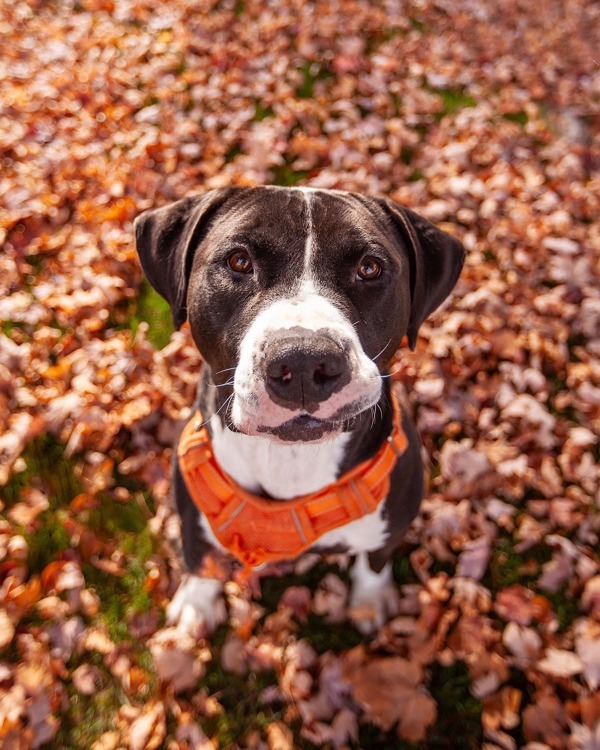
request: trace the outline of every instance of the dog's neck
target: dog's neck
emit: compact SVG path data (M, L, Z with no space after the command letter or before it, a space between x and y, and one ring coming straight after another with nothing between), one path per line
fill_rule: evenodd
M222 397L217 397L216 388L211 379L209 370L205 365L198 393L198 404L211 436L214 454L220 466L232 479L249 492L277 499L284 500L316 492L337 479L356 464L374 454L391 429L391 414L387 388L383 392L381 402L374 412L366 415L352 431L340 433L328 440L317 443L279 443L263 436L249 436L229 429L223 418L224 409L219 413L218 403L222 401Z

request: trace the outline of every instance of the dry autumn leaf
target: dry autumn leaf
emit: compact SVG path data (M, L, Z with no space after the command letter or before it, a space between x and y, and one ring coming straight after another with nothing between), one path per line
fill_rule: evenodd
M363 647L356 647L345 655L342 664L342 673L345 680L351 685L354 697L365 712L366 716L384 730L388 731L397 725L397 733L404 739L415 742L425 737L427 728L434 722L437 714L436 704L422 684L423 674L419 665L399 657L369 658Z
M233 745L264 750L277 741L337 748L385 741L385 727L427 747L442 737L457 746L533 750L597 749L599 728L600 490L600 126L600 7L592 0L541 3L315 1L272 5L256 0L195 3L98 0L41 2L1 3L0 216L0 745L25 750L46 746L108 750L137 747L209 750ZM415 352L403 344L390 372L418 428L430 468L425 501L394 558L388 622L357 652L358 624L374 621L372 606L349 612L348 557L311 555L252 577L248 588L226 559L215 555L200 572L224 582L229 619L210 641L191 642L163 627L165 608L181 577L180 526L169 496L171 444L194 402L201 361L187 325L174 333L167 304L143 281L133 243L132 220L143 211L213 187L260 184L342 189L389 196L458 237L469 251L455 295L421 325ZM341 679L351 662L356 675Z

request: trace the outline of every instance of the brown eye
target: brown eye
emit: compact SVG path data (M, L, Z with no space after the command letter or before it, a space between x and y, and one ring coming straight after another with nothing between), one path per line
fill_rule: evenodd
M373 256L365 256L361 261L358 267L356 276L357 280L367 281L375 279L379 277L382 271L382 267L379 261L377 261Z
M246 251L236 251L228 257L227 263L230 269L237 273L249 274L252 271L253 267L252 261L249 255Z

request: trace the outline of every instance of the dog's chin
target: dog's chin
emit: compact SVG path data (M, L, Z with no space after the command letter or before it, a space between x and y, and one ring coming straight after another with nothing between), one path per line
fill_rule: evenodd
M237 431L252 436L260 436L281 443L317 443L332 439L342 433L350 431L355 428L365 413L365 409L355 413L343 414L338 414L335 419L320 419L307 413L302 413L278 425L245 424L233 428Z
M283 442L321 442L343 431L342 423L319 419L308 414L301 414L275 427L257 427L257 434Z

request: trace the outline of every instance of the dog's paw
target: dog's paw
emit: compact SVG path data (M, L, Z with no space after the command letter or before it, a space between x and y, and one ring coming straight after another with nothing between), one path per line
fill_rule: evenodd
M369 567L367 553L362 553L357 556L355 564L351 572L352 584L350 598L349 617L354 624L364 635L370 635L379 630L392 615L397 611L398 601L398 595L393 583L392 571L389 563L377 574Z
M167 607L166 614L167 624L174 625L180 630L197 638L209 634L215 630L217 626L226 620L227 614L222 594L223 586L221 582L215 579L199 577L193 574L187 574L183 578L176 593Z

